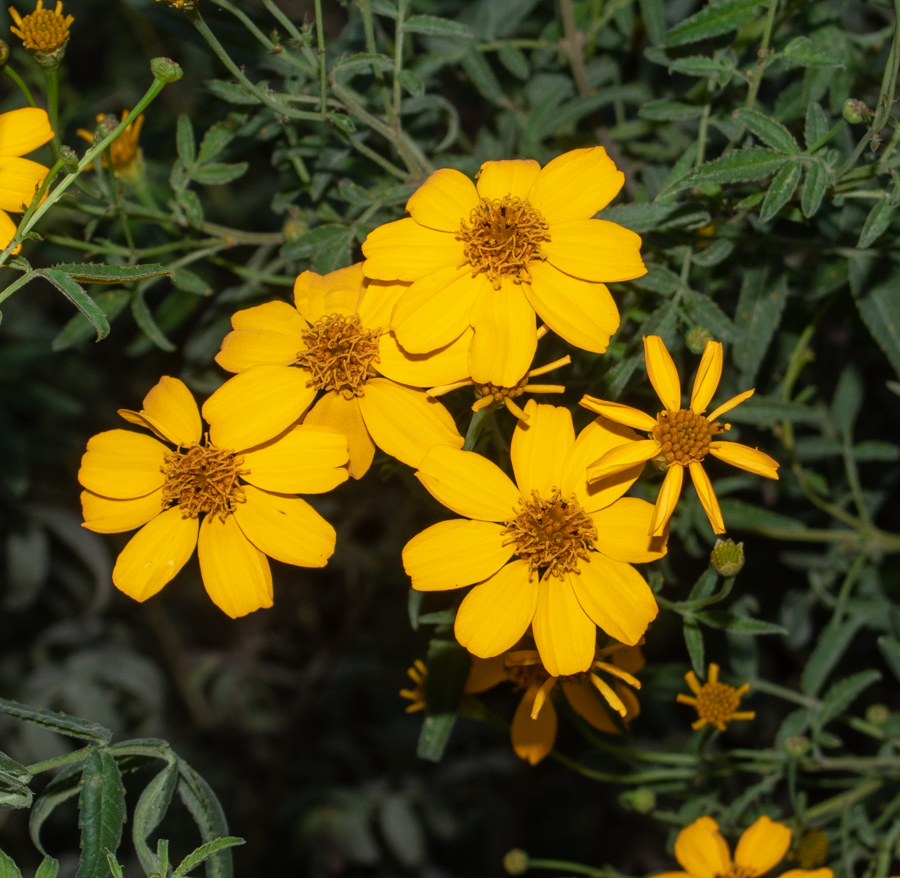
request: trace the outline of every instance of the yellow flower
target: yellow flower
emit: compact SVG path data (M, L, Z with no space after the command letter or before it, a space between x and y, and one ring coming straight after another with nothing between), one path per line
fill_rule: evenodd
M130 170L140 156L139 137L145 118L141 113L133 122L129 123L120 135L108 147L114 170L126 172ZM109 131L114 130L118 123L113 116L98 113L96 121L107 126ZM78 129L77 135L92 143L95 135L85 129ZM104 152L102 159L103 167L110 167ZM123 110L121 114L121 120L125 119L129 111Z
M421 659L417 659L412 667L407 669L407 674L414 684L412 689L401 689L398 694L411 702L405 709L408 714L426 709L426 695L427 667Z
M576 436L568 409L536 404L532 399L527 405L528 423L517 422L510 449L516 484L495 464L473 452L435 446L424 457L416 475L434 498L465 518L440 522L414 537L403 549L404 567L417 591L453 589L476 584L460 604L455 623L456 639L473 654L486 659L512 648L531 626L543 666L555 677L587 672L595 658L596 625L622 644L635 645L658 612L652 591L632 564L652 561L664 556L666 539L647 537L653 507L643 500L621 497L639 475L640 465L592 487L586 483L586 464L609 449L633 441L633 431L598 418Z
M37 0L35 11L22 17L14 7L8 7L16 26L10 28L11 32L22 39L26 50L36 56L55 56L64 49L69 39L69 28L74 20L72 15L63 16L63 4L60 0L53 11L43 8L43 0Z
M619 324L619 312L604 282L631 280L647 272L640 256L640 236L609 221L590 219L616 197L625 179L601 146L565 152L543 168L533 160L489 161L482 165L476 186L461 172L445 168L432 173L405 205L411 216L375 229L363 244L365 274L373 279L413 282L398 302L390 324L405 351L421 355L449 345L471 326L474 331L469 350L470 375L476 383L513 387L531 365L537 343L535 313L554 331L576 347L602 353Z
M741 698L748 690L750 685L745 683L738 689L718 681L719 667L716 663L710 663L708 671L708 680L702 687L693 669L684 676L694 695L690 696L679 693L676 698L678 702L692 705L697 709L698 719L691 724L695 730L703 728L708 725L713 725L721 731L725 731L727 723L736 720L751 720L755 718L755 711L737 712Z
M78 477L85 490L82 494L84 527L100 533L117 533L141 528L119 555L112 575L115 586L140 602L159 592L182 568L197 546L202 579L211 600L233 619L273 603L272 580L267 555L282 562L307 567L323 567L335 549L335 530L307 503L293 493L324 493L347 479L347 445L343 435L304 426L292 427L273 440L255 447L237 446L236 450L211 444L203 434L200 413L188 388L178 379L164 376L145 398L141 412L118 411L127 421L149 428L156 436L175 446L175 451L150 436L119 429L97 434L89 440Z
M562 678L550 675L541 663L539 655L535 650L514 650L490 659L475 658L464 690L472 694L483 692L504 681L510 681L519 689L525 690L511 723L511 741L516 755L534 765L541 761L553 748L558 724L557 712L548 696L558 681L566 699L575 711L594 728L618 735L619 729L612 721L598 699L598 692L614 711L619 713L626 725L640 713L639 701L624 683L639 689L641 684L634 676L645 664L639 647L614 646L596 651L596 657L588 672ZM611 685L596 672L603 671L616 678Z
M657 499L650 534L659 536L664 530L680 497L685 467L689 468L695 488L714 532L720 534L726 532L717 498L701 462L708 454L751 473L777 480L778 463L763 452L738 443L717 441L714 437L730 428L730 424L715 423L718 418L754 394L754 390L745 391L722 404L707 416L703 415L717 389L722 372L723 350L721 342L707 341L693 386L690 407L681 409L681 385L675 366L661 338L657 336L644 336L646 366L649 378L665 409L654 418L629 406L585 396L579 404L617 422L649 433L651 437L612 451L592 463L588 471L589 480L602 479L651 459L667 471Z
M0 249L5 248L15 235L17 226L5 211L20 212L32 201L36 190L42 183L48 171L48 167L21 157L53 139L53 135L48 116L44 110L28 107L0 114ZM13 253L19 253L20 246L14 249Z
M376 446L406 464L417 467L427 449L437 444L460 448L464 442L447 410L422 392L378 376L380 353L392 308L404 287L366 282L359 264L321 276L307 270L298 277L294 288L295 308L278 300L236 313L232 318L233 331L224 340L216 361L226 370L237 373L209 398L202 408L214 443L230 447L247 447L270 439L298 420L323 390L324 394L305 417L305 424L334 428L348 437L350 453L350 475L359 479L370 467Z
M774 868L784 857L790 845L792 832L788 827L765 816L760 817L744 832L738 842L733 861L727 843L719 831L716 821L705 815L680 831L675 843L675 856L684 871L658 874L653 878L757 878ZM795 869L783 873L779 878L833 878L832 869L805 870Z

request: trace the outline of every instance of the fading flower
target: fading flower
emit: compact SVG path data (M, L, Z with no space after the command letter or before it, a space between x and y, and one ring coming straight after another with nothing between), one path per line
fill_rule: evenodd
M693 705L697 711L698 719L691 724L695 730L703 728L708 725L713 725L721 731L725 731L727 723L737 720L752 720L756 717L753 711L738 712L741 697L748 691L750 685L745 682L739 689L718 681L719 665L710 662L707 682L701 685L693 669L684 676L694 696L689 696L679 693L676 698L677 702Z
M113 169L118 172L127 172L131 170L140 157L139 135L145 119L144 114L139 114L137 118L127 125L120 135L108 147ZM96 121L104 128L111 132L119 124L115 117L103 114L97 114ZM77 135L90 143L94 142L94 135L85 129L78 129ZM102 157L103 167L108 168L109 164L105 151ZM129 110L123 110L121 114L121 122L127 117Z

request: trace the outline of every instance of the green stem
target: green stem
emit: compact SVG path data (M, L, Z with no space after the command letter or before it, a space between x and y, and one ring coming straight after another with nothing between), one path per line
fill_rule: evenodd
M9 64L3 65L3 70L10 79L12 79L21 91L31 107L36 107L36 103L29 89L24 81L10 66Z
M621 774L599 771L585 766L555 750L551 750L549 756L556 761L587 778L601 782L634 785L640 785L677 780L695 780L697 776L697 771L695 767L687 768L660 769L653 771L637 772L629 774Z
M283 25L290 35L298 44L303 45L305 42L303 35L297 29L293 23L272 0L262 0L264 7Z
M315 8L317 43L317 47L320 93L320 114L324 118L326 114L327 94L327 75L325 63L325 49L324 26L321 0L315 0Z
M884 785L885 779L871 779L864 782L854 789L848 792L827 800L807 809L806 815L807 821L812 822L835 811L839 812L847 810L851 805L878 790Z
M401 130L401 121L400 110L402 90L401 86L400 75L402 69L404 37L404 21L408 0L399 0L395 32L395 43L393 77L393 104L394 126L399 137Z
M374 21L371 6L371 0L357 0L357 4L362 14L366 48L369 53L378 54L377 45L374 29ZM392 125L395 121L392 104L382 70L377 65L373 63L372 71L381 96L386 116Z
M469 451L474 450L476 443L490 413L489 407L487 407L475 412L470 422L462 450Z
M864 553L857 556L845 577L838 595L837 603L832 617L831 624L834 628L838 627L845 613L847 604L849 600L854 585L867 560L867 555Z
M695 167L699 167L705 160L705 152L707 140L708 124L711 107L711 103L707 102L704 106L702 115L700 119L698 133L697 148L697 152L695 160Z
M24 286L37 276L37 271L33 270L25 273L12 283L0 292L0 304L15 292Z
M775 696L787 701L807 708L814 709L820 706L820 702L817 699L806 696L787 688L763 679L753 679L748 681L751 692L759 692Z
M112 201L123 228L123 232L129 249L129 254L130 258L134 259L135 245L131 233L127 215L122 208L121 199L118 183L116 177L110 148L108 146L104 151L109 172L110 192Z
M59 101L58 90L58 66L44 68L48 106L48 113L51 127L54 133L53 142L53 150L55 155L58 156L61 140L58 128L58 105Z
M586 876L590 878L624 878L619 872L609 869L598 869L574 862L561 860L547 859L536 859L528 858L528 869L537 869L558 870L563 872Z
M847 126L846 120L842 119L834 126L821 138L808 147L805 152L807 154L812 154L830 141Z
M91 751L96 748L93 746L88 746L61 756L46 760L26 766L26 770L33 775L49 770L82 761L87 758Z

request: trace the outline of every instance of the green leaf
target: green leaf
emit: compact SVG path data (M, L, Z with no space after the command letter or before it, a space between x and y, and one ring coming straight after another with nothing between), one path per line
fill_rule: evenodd
M150 836L161 823L167 812L176 788L179 776L179 763L175 760L170 763L149 782L142 793L134 810L132 826L132 838L138 857L145 872L149 874L160 870L156 855L151 851L147 843Z
M854 674L832 685L823 697L820 710L814 722L817 727L822 727L835 717L844 712L847 707L867 688L882 678L881 672L871 669Z
M179 760L179 779L177 788L179 796L193 817L204 842L209 842L229 835L227 820L221 805L209 785L185 762ZM228 848L215 853L208 859L206 869L206 878L232 878L233 872L232 858Z
M112 874L113 878L124 878L124 874L121 866L112 852L106 850L106 855L109 872Z
M140 291L136 290L132 297L131 304L132 313L139 327L153 344L163 351L172 352L176 350L176 346L167 338L156 322Z
M668 346L674 339L678 313L677 301L673 299L667 302L649 316L640 327L643 335L659 335ZM631 344L628 354L620 363L609 372L606 379L610 397L615 400L620 396L632 375L641 362L639 354L640 338L636 337Z
M191 168L196 161L196 149L192 123L190 117L185 112L178 116L177 125L176 145L179 158L182 164L186 168Z
M699 118L704 113L701 105L690 104L683 102L661 99L648 101L638 108L638 117L654 121L681 121Z
M797 529L803 529L805 525L801 521L754 505L731 499L723 498L720 504L723 516L729 528L736 530L750 530L762 533L772 530L777 530L781 534L784 530Z
M805 217L810 218L816 214L820 208L826 189L830 182L830 172L828 166L823 162L818 160L806 165L806 176L801 193L801 209Z
M425 85L419 76L412 71L408 70L400 70L398 77L404 89L410 94L415 97L422 96L425 92Z
M78 283L95 284L117 284L143 280L154 277L171 275L172 271L161 264L156 263L132 266L125 266L89 263L83 264L59 264L52 266L52 270L63 273Z
M430 715L456 712L471 665L471 658L468 652L454 640L450 640L436 635L430 640L427 658L426 714Z
M29 834L34 845L42 854L47 855L40 839L40 831L44 823L57 806L77 794L80 791L83 765L79 763L65 767L59 774L50 781L35 801L29 816Z
M791 160L775 175L768 189L760 211L760 222L767 222L774 218L783 207L790 201L799 184L803 168L802 162L796 160Z
M774 119L756 110L744 108L738 111L737 116L753 134L769 146L779 152L790 155L799 155L799 147L788 129Z
M344 225L336 224L330 224L316 227L312 229L295 241L289 242L281 247L281 257L287 260L299 260L308 259L322 250L340 246L348 242L352 234L352 228Z
M90 742L105 745L111 740L112 734L108 729L84 719L53 711L0 698L0 711L6 714L63 735Z
M843 438L849 440L852 436L854 426L863 402L864 388L859 372L852 363L845 368L839 378L832 404L832 418L839 433Z
M521 80L526 81L530 74L530 67L527 58L521 50L509 43L504 42L498 51L498 58L503 65L508 71Z
M22 783L6 773L0 772L0 811L30 808L33 802L33 796L32 792L26 783Z
M96 340L100 341L109 334L109 324L103 311L78 283L57 269L43 269L37 271L36 274L45 278L79 309L96 331Z
M188 189L184 189L176 193L176 204L183 211L184 217L188 224L194 227L199 227L202 223L204 219L204 211L198 195L192 190Z
M635 203L606 208L599 214L599 218L618 224L638 233L645 233L656 228L664 222L679 206L675 204Z
M727 413L727 420L734 423L751 424L762 427L770 427L784 420L800 423L820 424L822 420L822 412L818 409L812 408L798 403L784 402L764 397L752 397Z
M706 78L714 74L720 73L734 69L734 60L729 57L713 58L706 56L689 56L677 58L671 58L661 49L652 48L645 50L645 56L654 63L666 66L673 71Z
M665 0L638 0L642 18L650 40L655 45L660 45L664 43L666 34L665 7Z
M172 878L182 878L215 853L224 849L245 844L244 839L230 836L213 840L199 847L185 857L174 871Z
M807 147L808 148L823 138L828 133L829 127L827 119L820 103L814 101L809 103L807 108L805 120L804 137Z
M858 443L852 448L853 456L857 461L864 462L892 462L900 460L900 447L892 443L872 440Z
M185 268L177 268L173 274L173 282L175 287L183 291L194 295L207 297L212 294L212 286L195 273Z
M741 380L743 384L752 386L770 343L780 323L788 292L786 275L780 275L776 281L770 282L767 268L753 268L745 271L734 322L743 338L734 346L734 361L741 371Z
M813 697L817 696L831 671L839 662L858 631L868 620L868 613L856 613L838 626L830 624L823 629L803 672L802 679L802 689L805 694Z
M201 143L197 159L200 164L208 162L221 152L231 141L235 137L237 127L246 119L246 115L232 113L226 120L217 122L207 131Z
M419 758L435 762L440 762L456 720L456 713L425 716L417 745L417 754Z
M712 267L722 263L733 253L735 245L733 241L729 239L720 237L715 239L705 248L696 250L692 259L692 264L704 267Z
M657 198L657 201L666 196L684 189L708 183L722 184L753 181L777 172L787 160L787 156L759 147L736 150L710 162L705 163L676 182L666 186Z
M403 23L403 30L409 33L417 33L432 36L436 36L470 40L474 38L472 33L468 26L459 22L429 15L414 15L406 19Z
M710 332L716 340L731 343L736 342L739 338L739 334L734 324L724 313L714 301L703 294L693 291L686 298L686 309L692 320Z
M105 750L93 750L85 760L79 802L79 826L81 830L81 852L78 869L75 878L106 878L108 869L106 851L115 852L121 840L123 824L126 818L125 795L121 774L114 758Z
M810 39L805 36L798 36L789 43L782 51L782 57L804 67L810 68L823 67L845 67L840 59L818 50Z
M691 617L685 617L683 627L684 638L694 672L702 679L705 674L705 653L702 629L695 619Z
M670 29L666 37L666 44L671 47L699 41L737 29L754 16L756 9L766 0L724 0L724 2L712 3L688 18L680 22Z
M21 873L14 861L6 854L0 850L0 878L22 878Z
M761 620L733 614L727 611L713 610L707 611L694 612L693 617L700 623L716 629L747 635L767 635L776 634L783 635L788 633L784 627Z
M473 48L466 52L459 60L465 72L481 95L491 102L501 106L506 106L509 102L504 90L487 61L482 54Z
M31 780L32 775L25 766L14 760L0 750L0 772L11 777L13 779L23 783L27 783Z
M238 84L219 80L209 80L204 83L207 90L214 95L230 103L238 105L250 105L262 103L257 97Z
M861 249L869 248L887 229L892 218L894 208L886 193L882 193L882 197L877 201L870 211L863 226L859 240L856 246Z
M677 292L681 286L681 281L678 275L666 267L655 263L647 263L647 273L643 276L632 281L633 285L641 289L652 291L661 295L670 296Z
M393 59L386 55L379 53L364 52L342 57L335 62L332 69L333 73L342 73L361 69L367 72L374 70L385 72L393 69Z
M897 292L900 281L900 272L894 271L890 280L875 287L863 295L856 298L856 304L862 318L870 332L885 354L895 370L900 376L900 297Z
M249 162L242 162L234 164L211 163L191 168L191 179L203 185L222 185L238 179L246 173L249 167Z
M900 681L900 642L893 638L885 635L878 638L877 643L880 651L886 663L898 681Z
M35 878L56 878L59 871L59 862L55 859L46 855L35 873Z

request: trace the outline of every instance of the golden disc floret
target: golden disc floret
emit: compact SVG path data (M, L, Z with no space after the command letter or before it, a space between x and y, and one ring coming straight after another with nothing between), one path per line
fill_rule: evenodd
M54 10L43 8L43 0L37 0L35 11L23 17L12 7L8 9L16 25L10 28L11 32L21 38L27 51L44 55L51 55L64 48L69 38L69 27L75 21L72 15L63 16L63 3L58 1Z
M364 395L363 385L376 374L373 364L379 361L379 347L380 329L365 329L358 314L344 315L333 314L322 318L301 334L307 348L296 356L296 364L306 369L312 375L308 385L318 390L338 392L348 399Z
M222 520L235 510L237 503L244 501L244 492L237 478L244 472L239 468L243 460L231 451L218 448L207 443L195 443L185 450L179 449L165 455L162 469L166 478L163 487L163 505L176 504L181 508L184 517L197 518L201 513L216 515Z
M712 423L704 416L689 409L681 409L675 412L664 410L657 415L657 425L651 430L651 436L660 443L659 461L666 467L676 464L687 466L692 462L703 460L709 452L711 440L730 426Z

